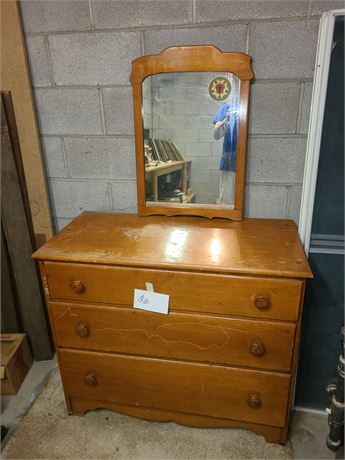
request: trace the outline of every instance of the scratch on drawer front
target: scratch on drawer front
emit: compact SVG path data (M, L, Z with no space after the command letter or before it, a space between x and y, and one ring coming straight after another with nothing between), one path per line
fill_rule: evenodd
M71 312L71 308L69 305L58 317L53 320L56 322L60 320L60 319L68 313L73 317L77 317L78 315L74 313Z
M203 324L203 326L212 329L216 330L220 332L222 337L218 343L211 343L210 345L204 346L197 344L193 342L181 339L168 339L159 333L157 332L160 330L169 328L171 326L191 326L195 327L195 324L187 323L172 323L158 326L153 332L149 334L145 329L127 328L106 328L94 329L98 332L113 331L117 333L127 332L132 333L139 332L145 334L147 338L151 339L154 338L159 338L166 343L176 343L187 344L202 350L206 350L211 349L217 347L223 347L229 344L231 341L229 334L225 331L223 327L219 326L207 325Z

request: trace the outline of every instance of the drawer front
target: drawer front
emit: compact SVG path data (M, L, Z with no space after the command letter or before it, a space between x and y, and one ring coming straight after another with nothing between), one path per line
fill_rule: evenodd
M186 413L265 424L283 427L285 425L290 375L192 363L97 353L62 349L59 353L60 366L64 388L67 395L134 406L163 409Z
M57 346L92 350L125 353L224 364L229 364L284 371L290 370L295 328L295 324L252 320L234 319L172 312L167 315L161 315L123 307L85 306L63 303L50 303L50 314L56 340Z
M180 310L240 316L248 316L261 318L289 320L295 321L298 317L303 282L299 280L245 277L185 272L152 270L107 266L101 266L81 264L45 262L48 283L51 300L69 300L83 302L111 303L119 305L133 305L134 289L146 289L146 282L153 283L155 291L170 295L169 310Z

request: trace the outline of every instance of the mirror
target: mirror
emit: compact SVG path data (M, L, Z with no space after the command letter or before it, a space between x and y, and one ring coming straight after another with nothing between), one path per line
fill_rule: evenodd
M142 104L144 129L145 193L146 202L183 203L202 205L218 205L228 209L234 209L239 100L239 79L234 74L225 72L179 72L150 75L142 83Z
M134 104L137 166L138 204L140 215L161 214L169 215L188 214L212 217L223 217L240 220L242 215L249 81L253 77L249 56L239 53L223 53L211 46L189 46L191 47L170 48L156 56L145 56L134 61L131 79L134 91Z

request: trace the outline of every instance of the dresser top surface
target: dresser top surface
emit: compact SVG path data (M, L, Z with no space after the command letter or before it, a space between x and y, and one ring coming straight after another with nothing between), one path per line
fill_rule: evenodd
M199 217L164 217L160 216L140 217L136 215L93 212L84 212L33 254L35 259L44 260L144 267L238 274L306 278L313 277L298 235L296 225L290 220L246 219L241 222L230 221L223 219L211 220Z

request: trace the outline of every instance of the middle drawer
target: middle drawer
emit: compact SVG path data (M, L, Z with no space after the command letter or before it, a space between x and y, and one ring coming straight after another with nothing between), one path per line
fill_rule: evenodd
M51 302L49 306L52 325L54 330L57 346L65 347L132 354L243 366L284 371L290 371L295 328L295 324L255 320L250 320L171 312L167 316L124 307L89 306L56 302Z

